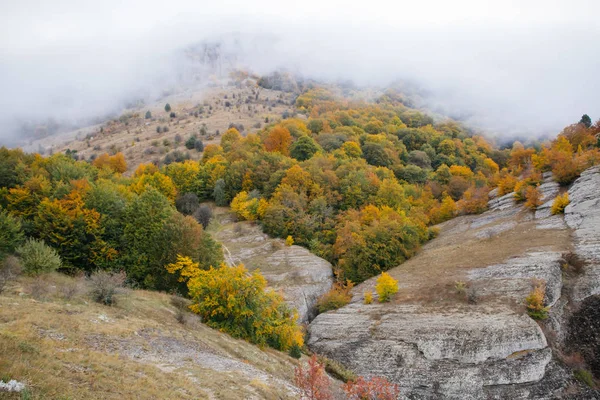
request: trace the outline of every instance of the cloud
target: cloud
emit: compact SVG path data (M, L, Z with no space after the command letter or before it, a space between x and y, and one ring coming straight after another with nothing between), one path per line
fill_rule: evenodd
M385 85L397 79L413 80L428 90L430 106L449 115L468 115L470 123L498 133L555 133L585 113L600 118L600 104L596 99L600 81L600 53L593 51L600 38L600 29L594 19L600 9L596 1L508 1L491 3L471 0L454 1L391 2L376 0L366 2L309 0L292 4L269 0L208 2L200 1L115 1L95 2L67 0L44 2L24 0L6 5L0 20L0 105L1 141L15 135L16 121L54 119L78 121L119 111L125 102L135 97L155 98L166 88L187 82L191 66L182 53L185 48L200 41L227 38L242 60L252 68L263 73L282 67L319 79L351 80L360 85Z

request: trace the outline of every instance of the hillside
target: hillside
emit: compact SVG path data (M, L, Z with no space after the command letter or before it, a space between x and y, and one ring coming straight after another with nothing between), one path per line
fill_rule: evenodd
M490 210L480 215L460 217L441 224L440 236L427 244L415 257L389 272L399 283L399 292L391 303L363 304L364 293L375 286L374 278L354 287L352 303L338 310L319 315L310 325L309 348L339 361L361 375L382 375L399 384L403 395L412 399L475 399L492 398L531 399L564 398L600 398L600 393L591 391L574 379L570 369L582 368L584 361L597 366L597 342L593 339L597 326L595 306L600 289L596 275L600 262L597 251L599 240L600 169L593 168L583 173L568 191L571 201L563 216L551 216L549 209L560 188L548 174L543 185L543 206L532 212L515 203L513 193L490 201ZM527 315L524 300L538 284L544 288L544 304L549 308L549 319L536 322Z
M177 310L171 303L171 296L155 292L132 290L120 296L116 305L111 307L92 302L86 292L87 283L83 280L55 274L36 278L22 278L0 296L0 379L7 383L12 378L25 383L31 397L24 397L19 393L0 393L0 399L154 399L158 398L179 399L298 399L298 391L293 384L294 371L297 361L278 351L259 348L242 340L237 340L206 326L193 313L185 312L183 324L177 321Z
M124 154L131 172L142 162L161 162L167 154L175 153L180 160L183 156L197 161L202 154L194 148L190 149L185 147L185 141L195 134L205 145L219 143L221 135L233 124L246 133L255 132L270 121L280 119L282 114L293 109L294 93L262 88L256 85L256 79L234 80L221 79L206 87L164 97L161 102L126 109L120 116L103 123L66 132L31 141L24 149L45 154L63 153L67 150L76 151L79 158L92 161L96 156L106 152L113 154L120 152ZM173 107L170 112L165 111L165 104L169 104ZM148 111L152 114L150 118L145 118ZM171 117L171 111L175 116Z
M112 397L110 381L116 379L122 397L152 397L164 391L167 398L299 398L299 394L321 400L331 396L310 394L316 386L339 386L324 374L324 369L347 383L338 398L362 398L351 390L388 390L387 398L423 399L550 398L553 393L590 399L600 374L597 361L596 314L600 140L600 121L594 125L586 114L551 141L498 149L492 140L455 121L415 109L398 88L358 90L310 83L290 90L282 81L246 77L203 103L181 99L149 110L151 115L131 114L91 129L102 135L64 144L64 152L43 155L0 147L0 283L8 282L0 315L4 319L2 344L12 356L4 365L11 373L3 378L23 381L34 396L54 397L67 385L76 397ZM130 289L111 307L94 303L88 289L105 280ZM265 118L255 107L275 109L278 103L285 111L250 129L230 122L251 106L248 122ZM173 374L173 381L159 376L152 385L128 386L137 375L151 379L159 373ZM313 353L306 377L291 358ZM79 386L64 362L92 377ZM203 119L223 126L218 135L202 128ZM44 384L45 367L62 372ZM94 300L111 305L111 297L103 292ZM162 142L151 141L157 126L161 127ZM48 313L60 316L38 325ZM123 374L107 373L110 364ZM178 151L189 146L190 156Z

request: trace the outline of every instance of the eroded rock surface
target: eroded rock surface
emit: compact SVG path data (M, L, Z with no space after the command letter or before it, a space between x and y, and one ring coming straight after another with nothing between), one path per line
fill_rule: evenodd
M329 262L313 254L308 250L300 246L285 246L284 241L270 237L262 232L260 227L249 222L234 222L229 214L220 214L212 227L215 236L225 247L226 261L231 264L243 263L249 270L259 269L268 282L269 286L282 292L287 302L298 311L300 322L307 322L315 316L315 300L330 289L333 282L332 266Z
M571 201L563 216L551 216L550 207L560 189L547 173L540 188L544 203L534 214L515 202L513 193L489 200L490 210L478 216L460 217L442 224L439 237L425 245L417 256L389 272L399 283L399 291L391 303L363 305L363 292L374 289L375 278L355 287L351 304L338 310L319 315L309 326L311 349L335 359L360 375L384 376L400 385L403 399L511 399L600 398L597 393L585 388L573 379L572 372L557 359L555 350L569 334L569 316L578 301L600 293L600 167L584 172L568 191ZM545 302L550 309L550 319L540 324L525 313L524 300L534 287L540 284L546 285ZM573 252L586 262L583 271L577 278L569 278L566 290L563 268L566 254ZM591 335L586 345L594 346L595 335Z

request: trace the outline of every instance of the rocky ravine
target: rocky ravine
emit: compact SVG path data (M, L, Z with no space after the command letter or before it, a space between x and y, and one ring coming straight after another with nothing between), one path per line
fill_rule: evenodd
M246 221L234 222L230 213L218 209L216 219L211 225L211 229L215 236L224 246L226 261L230 264L237 264L242 263L250 270L259 269L268 282L269 286L282 292L286 300L290 305L298 310L299 322L305 323L315 317L315 304L318 298L329 290L333 283L332 267L329 262L313 254L308 250L297 245L285 246L284 241L264 234L259 226Z
M400 385L403 399L515 399L600 398L597 394L575 382L571 372L559 359L559 354L580 351L593 371L600 368L596 354L600 355L600 328L597 295L600 290L600 167L587 170L568 190L571 201L564 216L550 216L549 208L560 189L547 174L542 187L544 204L535 214L514 203L512 194L490 200L490 210L478 216L460 217L442 224L440 236L427 244L417 256L389 272L399 281L399 292L392 303L363 305L363 293L374 288L373 279L356 287L351 304L338 310L319 315L310 325L308 345L314 350L340 362L358 374L384 376ZM540 324L527 316L523 302L534 286L542 282L546 288L546 303L551 309L549 319ZM579 273L562 271L567 253L576 255L566 258L586 264ZM457 288L456 282L464 282L467 288L464 292Z

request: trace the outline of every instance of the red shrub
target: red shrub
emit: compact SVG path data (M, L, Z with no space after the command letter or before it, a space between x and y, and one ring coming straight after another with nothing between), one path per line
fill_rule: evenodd
M344 385L344 390L349 400L396 400L400 393L398 385L392 383L381 377L375 377L368 379L359 376L355 381L350 381Z
M306 369L302 368L302 366L297 367L295 371L295 384L301 389L302 395L301 399L310 400L333 400L333 396L330 390L330 384L329 379L322 364L318 362L316 355L313 355L309 360Z

